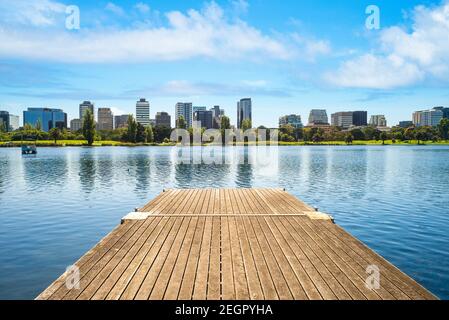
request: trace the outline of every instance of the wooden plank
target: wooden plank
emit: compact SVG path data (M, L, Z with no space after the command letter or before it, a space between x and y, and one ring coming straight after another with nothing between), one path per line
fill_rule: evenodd
M138 270L129 282L124 290L120 294L120 300L130 300L134 299L146 278L147 274L151 272L151 269L160 253L164 245L167 245L167 241L171 241L178 230L183 218L170 218L173 223L170 228L167 228L162 235L158 237L156 241L139 266ZM181 203L171 208L170 210L178 209L181 210L188 205L189 198L194 195L194 190L189 190L181 199Z
M312 220L309 216L313 208L281 189L193 189L189 190L166 190L139 210L148 218L137 221L126 221L75 263L80 269L80 290L70 290L64 286L67 273L61 276L40 295L37 299L114 299L157 299L176 300L207 299L211 300L282 299L344 300L353 299L436 299L433 295L388 262L339 227L327 221ZM381 272L381 289L371 290L365 286L367 265L377 265Z

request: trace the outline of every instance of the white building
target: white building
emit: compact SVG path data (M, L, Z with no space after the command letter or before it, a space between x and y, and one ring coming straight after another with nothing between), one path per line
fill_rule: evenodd
M348 129L354 124L353 121L353 112L338 112L331 115L331 125L339 127L343 129Z
M72 132L76 132L82 129L82 121L79 119L74 119L70 121L70 131Z
M383 115L372 115L370 119L369 125L370 124L371 126L380 127L386 127L387 125L387 121L385 116Z
M438 109L432 109L430 110L418 111L413 114L413 124L418 127L423 126L437 126L443 118L444 117L444 113L442 110Z
M139 123L144 126L146 126L150 125L150 103L143 98L141 98L136 104L136 119L137 123Z

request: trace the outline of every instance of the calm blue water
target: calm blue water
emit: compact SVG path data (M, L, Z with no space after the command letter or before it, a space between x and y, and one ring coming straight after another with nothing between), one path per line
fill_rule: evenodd
M440 297L449 300L449 147L374 147L281 147L275 163L269 167L254 165L181 165L174 163L174 148L40 148L37 157L21 157L19 149L0 149L0 299L32 299L113 228L124 215L147 202L166 188L243 187L285 187L288 191L336 218L336 222L367 244ZM242 147L238 152L245 155Z

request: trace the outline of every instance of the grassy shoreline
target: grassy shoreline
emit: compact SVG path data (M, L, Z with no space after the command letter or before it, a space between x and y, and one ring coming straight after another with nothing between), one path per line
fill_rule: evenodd
M279 142L279 146L383 146L382 141L376 141L372 140L370 141L353 141L353 143L349 145L342 141L326 141L317 143L307 142ZM33 142L29 144L34 144L39 147L80 147L87 146L87 142L83 140L58 140L56 144L51 140L42 140ZM114 141L95 141L92 147L108 147L115 146L119 147L164 146L175 146L175 143L164 143L160 144L156 143L130 143ZM449 141L429 142L421 142L418 145L418 141L397 141L393 144L392 140L387 140L384 145L389 146L406 146L429 145L441 145L439 146L449 145ZM0 148L13 147L20 147L23 143L20 141L5 141L7 142L0 141ZM243 145L242 143L237 145Z

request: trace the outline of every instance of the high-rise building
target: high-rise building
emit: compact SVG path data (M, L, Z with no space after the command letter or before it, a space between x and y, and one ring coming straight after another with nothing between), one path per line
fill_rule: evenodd
M100 130L113 130L114 126L113 122L114 118L113 114L110 108L98 108L98 118L97 129Z
M213 128L216 129L220 129L221 127L221 118L225 115L225 111L222 109L220 109L220 106L216 105L211 110L213 113Z
M290 125L296 128L303 128L303 124L301 118L301 117L302 116L293 114L291 115L287 115L279 118L279 127L281 127L285 125Z
M440 106L439 107L435 107L434 110L439 110L443 112L443 118L449 119L449 108L444 107Z
M70 122L70 131L73 132L77 132L81 130L82 128L82 123L81 119L72 119Z
M353 124L353 112L338 112L331 115L331 125L339 127L343 129L349 129Z
M320 125L329 125L329 122L326 110L320 109L312 109L309 116L309 126Z
M237 102L237 126L240 130L242 128L242 124L244 120L250 120L252 123L252 102L251 98L244 98Z
M86 110L90 110L93 116L94 114L94 104L93 104L89 101L85 101L79 105L79 118L82 122L83 121Z
M192 108L192 112L195 113L197 111L206 111L207 109L207 107L205 106L193 106Z
M139 123L144 126L146 126L150 124L150 103L143 98L141 98L136 104L136 119L137 123Z
M437 126L443 118L444 114L443 109L442 111L439 107L430 110L418 111L414 113L413 114L413 124L418 127L425 126Z
M176 104L175 111L175 116L176 122L178 121L181 116L183 116L186 122L188 128L193 126L192 125L192 103L181 103L181 102Z
M381 127L386 127L387 125L387 121L385 116L383 115L372 115L369 122L370 126Z
M210 129L214 128L213 119L213 111L201 110L199 111L195 111L193 115L194 121L197 121L201 123L201 127L206 129Z
M171 128L171 116L166 112L158 112L156 115L156 126L162 126L166 127Z
M115 122L114 128L117 129L121 128L125 128L127 127L127 123L128 121L129 115L119 115L114 117L114 124Z
M9 127L8 131L12 132L13 131L18 130L20 127L20 117L16 115L11 115L10 113L9 118Z
M10 118L10 116L8 111L0 111L0 129L5 131L8 132L9 130L10 122L9 124Z
M67 127L67 114L60 109L42 108L28 108L28 110L23 112L24 124L28 124L36 128L36 127L40 126L43 131L47 132L51 129L56 127L62 129Z
M368 112L366 111L355 111L354 110L353 115L352 125L359 127L363 126L367 126L368 122Z
M413 121L400 121L398 126L405 129L410 127L413 126Z

